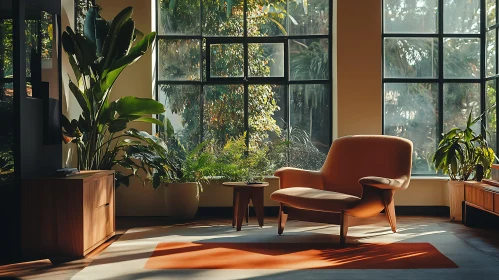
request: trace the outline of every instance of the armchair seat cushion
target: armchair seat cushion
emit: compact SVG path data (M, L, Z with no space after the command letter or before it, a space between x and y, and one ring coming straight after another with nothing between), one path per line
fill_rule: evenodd
M292 187L290 188L281 189L272 193L271 199L295 208L327 212L339 212L342 210L347 210L353 208L362 200L358 197L346 194L331 191L302 187Z

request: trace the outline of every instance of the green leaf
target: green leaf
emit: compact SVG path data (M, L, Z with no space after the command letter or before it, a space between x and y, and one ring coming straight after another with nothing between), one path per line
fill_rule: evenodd
M73 55L68 55L68 58L71 66L75 75L77 82L78 88L80 87L80 83L82 80L82 74L76 61L75 60Z
M124 119L117 119L112 121L111 121L108 129L110 133L113 133L121 131L127 128L128 120Z
M116 38L118 30L123 23L129 19L130 19L133 12L133 7L127 7L120 12L113 20L109 29L109 31L104 43L102 51L102 55L107 58L104 63L104 69L109 67L112 61L108 61L112 55L109 51L113 49L116 42L115 38Z
M90 106L89 101L86 97L84 93L82 93L76 85L70 80L69 83L69 87L74 96L78 102L83 112L83 113L86 117L90 116Z
M75 51L72 39L68 32L63 32L61 39L63 48L68 55L70 56L75 55Z
M83 33L86 39L90 41L91 43L95 45L96 41L96 22L98 15L99 11L98 7L94 6L89 8L85 16L84 24L83 29Z
M116 110L120 117L131 116L133 115L138 116L152 114L160 114L165 112L164 106L159 102L149 98L140 98L132 96L126 96L128 97L123 97L116 101Z
M151 123L153 124L160 125L160 126L164 124L159 120L155 118L145 117L141 117L133 121L138 122Z
M103 66L103 72L102 76L106 76L109 67L116 61L120 59L125 56L128 52L130 48L133 41L133 37L135 26L134 21L130 18L119 27L118 27L116 35L113 40L111 47L107 53L103 52L105 59Z
M127 55L119 59L112 64L109 68L105 70L103 74L103 78L101 82L101 90L105 91L106 90L112 87L116 80L124 69L124 68L133 63L143 56L153 43L157 33L153 32L147 35L140 41L136 45L131 48Z

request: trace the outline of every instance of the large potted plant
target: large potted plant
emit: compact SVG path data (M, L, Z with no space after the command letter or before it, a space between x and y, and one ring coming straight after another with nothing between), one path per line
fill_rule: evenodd
M472 126L481 120L483 115L473 120L470 112L465 129L455 128L444 134L432 159L433 165L437 172L440 171L445 174L449 175L450 179L448 185L450 197L450 216L451 220L462 221L462 201L464 201L464 182L470 179L480 181L483 177L488 178L490 174L491 167L496 157L494 151L489 147L487 142L482 135L478 134L473 131Z
M155 41L155 32L143 35L137 30L131 16L133 12L133 7L124 8L110 23L100 16L99 7L90 7L85 19L83 35L75 33L69 26L62 35L62 45L69 58L75 78L70 80L69 88L80 106L82 112L78 119L69 120L63 117L63 132L65 143L71 142L77 144L78 160L78 168L84 170L108 170L118 165L132 171L127 175L117 172L117 185L123 184L128 186L130 176L144 174L152 181L154 187L160 186L161 179L174 178L179 167L167 157L167 146L161 139L146 132L127 128L130 122L162 123L148 115L159 114L165 111L163 104L152 99L127 96L114 101L109 101L113 85L124 69L142 57Z
M175 178L164 181L165 188L164 195L167 216L177 220L188 220L194 217L198 209L200 194L202 191L202 183L209 183L209 179L213 174L213 165L215 161L215 156L211 153L205 150L206 143L202 143L196 146L193 150L189 152L179 143L168 147L174 152L170 152L170 157L174 157L178 160L180 168Z

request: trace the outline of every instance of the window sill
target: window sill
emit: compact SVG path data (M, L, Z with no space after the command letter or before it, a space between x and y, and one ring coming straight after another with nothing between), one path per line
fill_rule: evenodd
M411 176L411 181L420 181L418 180L424 181L428 180L437 181L449 181L449 179L448 177L438 176Z

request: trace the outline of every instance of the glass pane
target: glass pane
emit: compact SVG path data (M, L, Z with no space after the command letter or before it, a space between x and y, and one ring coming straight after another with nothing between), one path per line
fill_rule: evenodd
M224 146L229 139L240 137L244 132L244 89L242 85L211 85L207 86L204 86L203 129L203 140L213 140L220 146Z
M200 86L196 85L177 85L167 84L158 86L158 100L164 105L166 110L164 114L172 124L177 138L184 146L187 150L191 150L200 141L201 123L200 119L201 113Z
M5 78L13 78L13 36L12 31L13 33L12 27L13 28L11 19L0 19L0 38L2 42L2 46L0 50L0 61L1 65L0 70L0 79ZM3 94L3 91L0 91L0 95Z
M384 134L402 137L409 139L413 142L413 161L412 172L416 174L423 174L434 173L431 164L431 158L436 149L438 138L437 134L438 126L438 84L412 83L392 83L384 85Z
M485 107L487 111L486 116L486 132L487 130L486 138L490 147L497 153L497 119L496 96L496 80L486 81L486 98L485 103L486 101Z
M384 0L384 31L387 33L436 33L438 30L438 0L408 0L404 1L396 0Z
M289 54L290 80L308 80L329 79L329 62L328 39L291 39L289 42Z
M480 114L480 83L448 83L444 85L443 124L444 133L448 132L451 128L458 127L464 129L466 126L469 114L472 113L472 118L477 118ZM481 133L481 125L479 121L471 128L477 133Z
M486 62L487 76L491 76L495 74L496 72L496 49L497 45L496 40L496 30L492 30L486 33Z
M200 40L189 39L173 40L167 40L161 39L157 41L159 46L158 55L158 59L159 63L158 68L160 80L200 80Z
M448 38L444 40L444 78L480 78L480 39L473 39L469 38L459 39L452 39Z
M444 0L444 33L479 33L480 25L480 0Z
M243 0L227 1L223 1L203 0L203 13L202 34L205 36L243 36L244 29L243 28L243 18L244 2Z
M491 26L495 24L496 24L496 0L487 0L486 16L487 18L487 26Z
M286 129L287 125L286 116L286 86L282 85L249 85L248 89L249 93L248 107L249 119L250 153L256 153L263 156L266 160L264 174L263 175L271 176L277 169L286 165L286 161L287 155L286 150L287 144L283 141L287 140L287 133Z
M284 77L284 44L280 43L257 43L253 44L248 44L248 52L249 76L254 77Z
M289 35L306 35L329 34L329 0L316 0L300 1L288 1L288 25Z
M14 123L12 120L14 120L13 88L13 83L5 83L0 80L0 119L4 121L0 121L0 187L7 184L10 184L14 182L14 154L13 150L14 146ZM12 60L12 57L8 58Z
M210 77L243 77L244 73L243 71L244 51L243 44L210 44Z
M331 93L328 85L317 85L311 84L305 85L297 84L289 85L290 109L290 140L289 165L293 167L315 170L320 169L324 161L329 150L330 144L331 122L330 124L331 114L330 101Z
M247 13L248 31L248 36L252 36L256 37L261 36L280 36L287 35L286 28L286 1L280 0L257 0L255 1L248 1Z
M38 33L38 25L39 21L34 19L30 19L25 21L26 25L25 33L26 37L25 45L26 53L26 92L27 96L33 96L33 81L38 81L40 77L41 73L41 65L38 64L40 60L39 59Z
M200 0L179 1L173 0L158 0L158 7L157 5L158 13L158 33L162 35L201 35L200 18Z
M386 78L438 78L438 39L434 38L384 38L384 66L385 72L384 74Z

